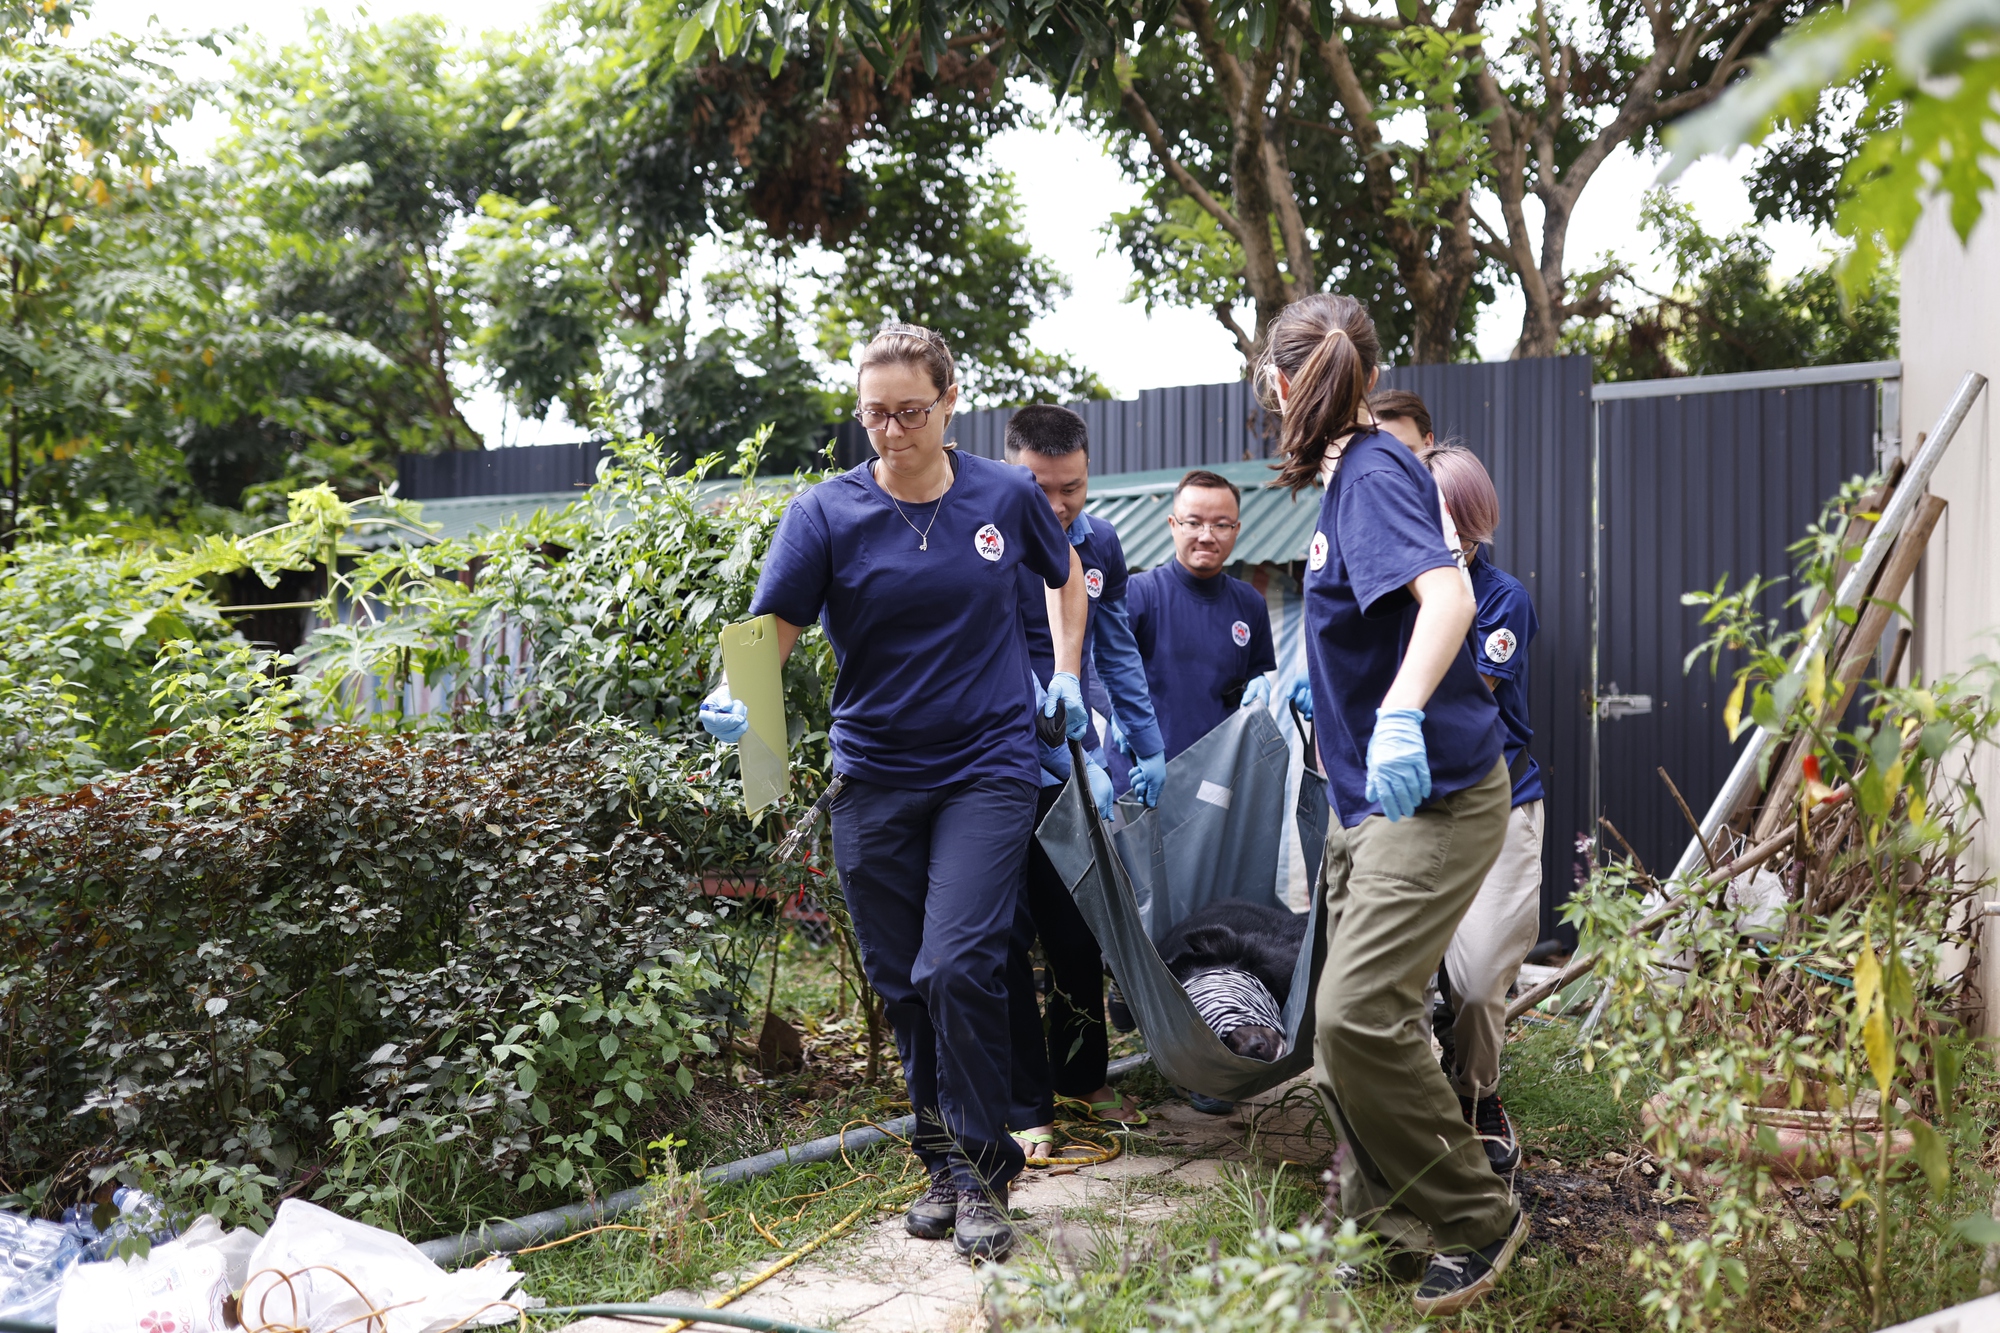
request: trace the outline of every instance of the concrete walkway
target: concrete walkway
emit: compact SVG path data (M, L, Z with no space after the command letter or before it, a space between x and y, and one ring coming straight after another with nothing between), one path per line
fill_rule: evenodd
M1167 1215L1188 1190L1218 1184L1225 1161L1323 1166L1332 1153L1308 1085L1301 1080L1263 1095L1227 1117L1209 1117L1177 1102L1148 1110L1153 1122L1117 1160L1093 1166L1030 1171L1016 1186L1010 1200L1029 1247L1046 1247L1071 1258L1095 1250L1111 1233L1130 1234ZM950 1242L921 1241L906 1234L900 1215L864 1225L733 1303L729 1308L848 1333L963 1333L982 1324L983 1280L978 1269L957 1257ZM590 1318L568 1325L563 1333L635 1333L636 1321ZM747 1274L721 1274L710 1292L664 1292L660 1300L699 1305ZM1070 1219L1087 1212L1088 1226Z

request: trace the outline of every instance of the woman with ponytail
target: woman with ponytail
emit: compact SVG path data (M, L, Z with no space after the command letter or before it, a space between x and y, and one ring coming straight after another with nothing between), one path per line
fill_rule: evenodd
M909 1141L932 1181L906 1212L906 1229L927 1240L954 1234L958 1252L977 1259L1003 1259L1015 1240L1007 1208L1008 1185L1025 1161L1006 1120L1013 1086L1006 967L1023 891L1039 768L1030 659L1018 601L1024 568L1045 586L1053 665L1045 712L1064 711L1067 734L1080 738L1089 724L1077 682L1088 606L1080 566L1062 525L1027 470L954 451L944 440L959 389L951 353L938 333L895 323L878 332L860 357L857 412L876 456L794 498L767 553L749 613L776 615L779 646L788 653L804 627L819 620L838 660L830 736L835 769L845 781L831 808L834 857L868 977L894 1028L916 1126ZM701 725L725 743L742 737L748 714L723 685L701 705Z
M1311 698L1334 820L1320 871L1329 948L1316 999L1315 1081L1346 1148L1338 1192L1343 1212L1371 1226L1394 1248L1433 1251L1414 1304L1423 1317L1450 1315L1490 1291L1527 1232L1526 1217L1486 1155L1429 1047L1423 1009L1426 986L1502 846L1511 799L1498 710L1467 649L1476 606L1436 483L1414 455L1376 423L1365 402L1379 374L1379 343L1360 303L1341 295L1314 295L1287 308L1269 328L1259 383L1282 420L1280 484L1295 492L1325 483L1303 582Z

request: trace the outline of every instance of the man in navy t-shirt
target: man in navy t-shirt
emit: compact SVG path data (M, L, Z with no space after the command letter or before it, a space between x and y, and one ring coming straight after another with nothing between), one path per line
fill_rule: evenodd
M1240 489L1216 473L1195 469L1177 485L1171 517L1175 559L1131 578L1128 590L1130 617L1169 760L1201 738L1239 707L1266 703L1276 662L1268 610L1263 597L1247 583L1224 573L1240 532Z
M1147 1122L1143 1111L1108 1087L1102 952L1070 894L1068 884L1031 838L1024 900L1026 911L1008 962L1018 1103L1010 1122L1029 1127L1015 1135L1030 1161L1045 1159L1054 1147L1054 1096L1078 1102L1099 1118L1137 1126ZM1165 778L1165 758L1144 667L1127 618L1128 572L1118 534L1108 521L1083 512L1088 498L1088 430L1080 415L1055 405L1031 405L1016 412L1006 425L1005 458L1031 473L1080 558L1089 609L1083 656L1109 697L1110 713L1141 759L1134 771L1137 793L1152 805ZM1038 686L1046 683L1055 669L1045 593L1037 574L1022 566L1020 611ZM1036 823L1052 809L1071 773L1067 746L1046 754ZM1049 977L1046 1028L1037 1006L1030 952L1039 935ZM1112 790L1099 751L1088 764L1094 794L1108 808ZM1095 737L1084 737L1086 750L1095 747Z

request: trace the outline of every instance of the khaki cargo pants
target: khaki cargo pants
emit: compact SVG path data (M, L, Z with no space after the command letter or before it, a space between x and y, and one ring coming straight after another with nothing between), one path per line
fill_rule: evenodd
M1512 799L1505 764L1497 764L1479 784L1433 802L1401 822L1374 815L1352 830L1330 830L1320 876L1329 949L1316 995L1315 1084L1347 1149L1339 1182L1341 1211L1377 1232L1395 1248L1459 1251L1485 1246L1508 1232L1518 1208L1506 1181L1495 1174L1431 1048L1424 1002L1426 987L1501 848Z

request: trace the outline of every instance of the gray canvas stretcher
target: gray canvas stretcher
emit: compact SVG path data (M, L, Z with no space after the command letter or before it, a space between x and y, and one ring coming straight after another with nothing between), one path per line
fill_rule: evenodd
M1098 816L1083 774L1081 746L1072 741L1072 778L1036 834L1101 947L1158 1069L1172 1084L1211 1097L1234 1102L1275 1086L1311 1066L1313 1033L1313 998L1325 954L1318 895L1313 893L1306 934L1282 1015L1288 1054L1272 1063L1231 1052L1206 1024L1161 958L1156 943L1187 914L1220 898L1240 898L1270 904L1282 836L1289 749L1269 712L1257 709L1240 711L1170 762L1159 806L1150 810L1129 799L1120 804L1126 822L1116 831ZM1329 815L1323 778L1308 770L1299 786L1296 822L1310 883L1315 882Z

